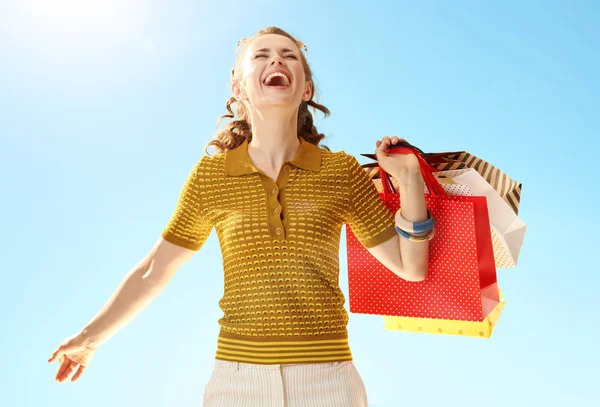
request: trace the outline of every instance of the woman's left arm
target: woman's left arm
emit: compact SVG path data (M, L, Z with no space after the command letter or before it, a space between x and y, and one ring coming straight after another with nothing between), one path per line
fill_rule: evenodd
M425 201L424 182L417 158L411 154L386 154L385 150L390 146L406 140L396 137L384 137L381 141L377 141L377 156L380 167L397 180L399 185L400 205L402 209L402 217L411 222L421 222L427 220L427 210ZM370 253L385 265L394 265L393 269L397 270L396 274L409 281L421 281L427 278L429 258L429 241L415 242L397 235L387 241L369 249Z

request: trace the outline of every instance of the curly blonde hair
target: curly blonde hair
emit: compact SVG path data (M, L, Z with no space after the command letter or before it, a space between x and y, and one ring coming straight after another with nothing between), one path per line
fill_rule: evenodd
M237 102L236 98L232 96L226 102L226 108L229 113L222 115L217 122L217 128L223 118L233 119L225 127L217 132L213 139L205 146L204 151L209 156L208 147L212 145L216 147L218 153L233 149L242 144L245 139L252 140L252 128L247 110L243 103L236 105L237 121L231 105ZM313 123L313 117L308 108L312 106L314 113L318 110L324 113L325 118L331 113L324 105L317 103L313 100L315 94L315 86L313 86L311 97L308 102L302 101L299 108L297 125L298 131L298 137L302 137L306 141L318 146L320 141L325 138L324 134L319 133ZM238 42L238 53L235 66L231 73L230 81L237 79L240 71L238 68L247 48L247 44L257 37L268 34L275 34L284 36L294 41L300 50L306 49L305 45L283 30L277 27L271 26L258 31L256 35L244 39ZM313 76L304 53L300 52L302 64L307 81L313 81ZM331 151L326 145L321 148Z

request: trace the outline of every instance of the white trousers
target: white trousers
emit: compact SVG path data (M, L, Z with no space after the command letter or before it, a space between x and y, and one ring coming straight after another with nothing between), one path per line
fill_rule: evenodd
M215 364L210 378L205 388L203 399L203 407L368 407L365 385L352 361L317 363L285 364L265 365L226 361L215 359Z

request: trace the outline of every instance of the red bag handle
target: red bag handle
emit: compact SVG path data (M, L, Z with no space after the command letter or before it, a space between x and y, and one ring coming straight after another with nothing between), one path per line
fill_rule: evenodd
M435 195L447 195L436 178L433 176L433 172L437 172L438 170L427 162L419 149L405 142L401 142L395 145L391 145L386 149L386 153L397 154L414 154L417 158L419 162L421 173L430 194ZM387 173L379 165L380 176L382 183L385 200L390 199L390 195L395 194L396 192L389 174Z

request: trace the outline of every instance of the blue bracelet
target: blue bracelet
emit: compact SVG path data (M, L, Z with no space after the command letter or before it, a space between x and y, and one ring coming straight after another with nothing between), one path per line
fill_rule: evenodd
M428 208L427 210L428 220L421 222L411 222L405 219L401 214L401 208L399 208L395 215L395 220L396 224L401 230L410 235L418 235L426 233L430 231L434 227L435 221Z
M408 233L401 229L396 225L395 228L398 234L404 238L411 241L416 242L422 242L430 240L434 237L435 233L435 226L429 231L426 234L418 236L412 235Z

